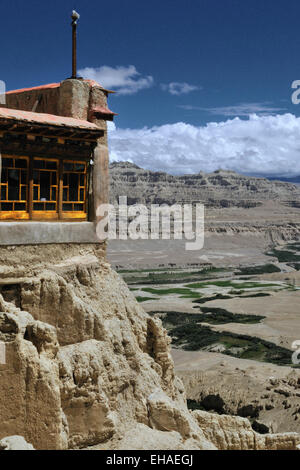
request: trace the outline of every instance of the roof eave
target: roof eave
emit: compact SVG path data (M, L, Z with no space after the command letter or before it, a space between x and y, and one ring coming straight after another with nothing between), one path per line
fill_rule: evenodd
M12 119L0 119L0 131L5 132L19 134L28 134L47 137L63 137L67 139L72 137L73 139L80 138L87 141L92 141L96 142L103 134L103 130L99 129L88 129L82 128L63 125L51 125L40 123L31 122Z

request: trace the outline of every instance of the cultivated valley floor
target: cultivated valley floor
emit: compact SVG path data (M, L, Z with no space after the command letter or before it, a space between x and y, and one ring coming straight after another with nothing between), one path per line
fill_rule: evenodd
M300 224L299 209L284 212L282 206L277 206L277 210L268 212L266 207L259 214L256 209L215 211L207 218L204 250L197 252L185 251L185 241L113 241L109 243L108 260L117 268L144 309L151 315L159 315L172 340L172 353L177 374L182 378L186 389L189 407L248 417L259 432L272 432L300 431L300 370L292 363L292 343L300 338L300 255L299 230Z

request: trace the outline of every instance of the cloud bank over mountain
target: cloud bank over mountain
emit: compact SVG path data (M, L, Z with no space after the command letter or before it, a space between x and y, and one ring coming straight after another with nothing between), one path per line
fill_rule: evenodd
M156 171L163 171L173 174L181 174L196 173L200 171L211 172L221 168L251 175L272 176L284 176L288 177L300 174L300 119L291 114L285 114L273 116L260 116L253 114L246 120L236 118L219 123L211 122L201 128L181 122L149 128L137 129L117 129L113 123L109 129L109 137L111 161L130 161L144 168Z

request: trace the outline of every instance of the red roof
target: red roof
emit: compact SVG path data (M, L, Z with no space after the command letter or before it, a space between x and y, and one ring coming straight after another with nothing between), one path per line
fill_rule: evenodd
M48 89L52 89L60 87L60 83L51 83L53 84L48 84L35 87L19 89L6 92L6 94L13 94L25 92L35 90Z
M26 122L31 123L48 125L63 126L75 128L79 128L85 130L100 130L97 125L87 121L73 118L69 117L64 117L50 114L38 113L5 108L0 108L0 120L14 120Z
M97 82L98 81L88 79L84 79L84 81L90 84L90 87L99 87L103 90L109 93L116 93L116 92L111 90L105 89L102 85Z
M61 84L62 83L50 83L52 84L48 84L34 87L20 89L8 91L7 90L6 94L14 94L21 93L29 91L47 89L52 89L59 88ZM103 87L97 82L93 80L85 79L83 81L89 84L91 88L96 86L109 93L115 93L114 91L108 90Z
M98 113L106 115L110 115L114 116L118 114L116 113L115 113L109 109L104 107L95 107L91 109L91 114L95 114Z

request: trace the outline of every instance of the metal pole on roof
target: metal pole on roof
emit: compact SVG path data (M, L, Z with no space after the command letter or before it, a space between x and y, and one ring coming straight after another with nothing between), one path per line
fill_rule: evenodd
M72 18L72 67L72 79L76 79L77 77L77 23L80 17L80 15L74 10L73 10L71 18Z

